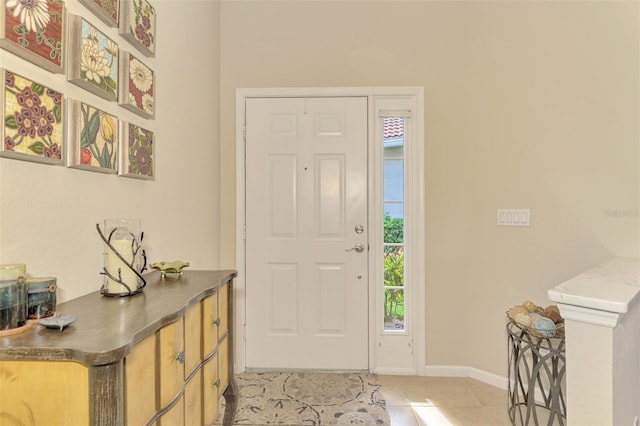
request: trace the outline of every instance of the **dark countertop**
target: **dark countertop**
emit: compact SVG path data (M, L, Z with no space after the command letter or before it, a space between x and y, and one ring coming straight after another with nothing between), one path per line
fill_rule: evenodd
M134 345L163 326L173 322L185 313L188 307L216 291L219 286L236 277L238 272L231 270L202 271L185 270L182 275L168 274L165 279L161 279L160 273L155 271L144 275L147 282L143 292L134 296L120 297L104 297L97 291L75 299L59 304L56 311L60 315L76 315L76 320L62 331L58 329L50 329L36 323L28 330L11 336L0 337L0 360L32 359L49 360L74 360L87 365L101 365L113 363L123 358L130 352Z

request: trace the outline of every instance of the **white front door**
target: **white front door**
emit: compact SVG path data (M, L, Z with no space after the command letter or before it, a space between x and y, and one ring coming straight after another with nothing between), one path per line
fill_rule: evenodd
M368 272L367 187L367 97L338 98L247 98L246 103L246 201L246 295L246 367L250 369L319 369L368 370Z

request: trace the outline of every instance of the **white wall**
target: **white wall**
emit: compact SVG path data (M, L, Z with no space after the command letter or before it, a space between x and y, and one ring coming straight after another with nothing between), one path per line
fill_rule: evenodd
M426 215L426 352L428 365L464 365L506 377L506 338L504 328L506 309L529 299L547 305L546 290L611 256L636 256L640 253L639 186L639 4L635 2L556 2L476 1L471 2L409 1L261 1L222 1L221 8L221 154L221 203L227 206L221 213L222 266L234 266L235 228L235 120L233 108L236 88L259 87L421 86L425 87ZM496 208L531 208L532 226L528 228L496 227Z
M62 92L66 96L82 100L156 132L156 181L145 181L0 157L0 263L27 263L27 272L34 276L54 276L58 278L59 300L64 301L100 289L103 247L94 226L107 218L141 218L145 237L144 244L150 262L177 260L190 261L192 269L218 268L219 262L219 74L219 2L212 0L153 0L157 15L157 49L155 58L145 58L144 62L156 72L156 120L144 120L111 102L107 102L67 82L63 75L54 75L0 49L0 66ZM82 15L128 51L136 51L117 34L117 29L107 27L76 1L67 0L65 5L70 12Z

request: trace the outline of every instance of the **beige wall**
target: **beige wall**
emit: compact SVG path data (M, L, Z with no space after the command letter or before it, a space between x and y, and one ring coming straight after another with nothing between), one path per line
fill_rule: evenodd
M223 1L221 5L221 204L227 206L221 213L221 265L234 266L235 182L235 89L248 87L371 86L421 86L425 87L426 215L426 365L466 365L505 377L506 347L503 316L506 309L527 299L547 305L546 290L610 256L638 256L639 252L639 53L639 3L633 2L507 2L346 1ZM496 208L531 208L532 226L528 228L496 227Z
M217 268L219 263L218 213L219 209L219 113L218 74L219 64L218 39L219 3L214 1L187 1L153 0L157 13L157 57L144 60L156 73L157 103L156 120L142 120L112 102L103 101L66 81L64 75L53 75L0 49L0 65L62 92L67 96L82 100L154 131L156 136L156 181L145 181L5 158L0 158L0 263L26 263L28 272L36 276L54 276L58 278L60 300L67 300L99 289L101 278L98 274L102 267L102 245L94 226L107 218L141 217L149 261L154 262L179 259L191 262L193 268ZM66 1L67 10L88 17L92 23L120 44L121 48L135 52L117 33L116 29L108 28L76 1Z
M0 158L0 263L24 262L32 274L58 276L63 301L98 289L102 247L93 226L108 217L141 217L150 261L181 259L191 261L194 269L235 266L235 89L241 87L354 86L424 86L425 98L427 292L425 301L427 365L466 365L505 376L504 310L527 299L546 305L546 290L609 256L639 256L638 115L639 111L638 2L579 2L271 1L153 0L158 12L158 57L147 61L157 74L157 117L147 125L157 135L156 181L148 182L53 166ZM1 65L135 122L146 123L113 103L103 102L56 76L0 50ZM533 209L531 228L498 228L495 224L495 208L526 207ZM76 1L67 1L68 10L90 16ZM117 33L95 22L116 39Z

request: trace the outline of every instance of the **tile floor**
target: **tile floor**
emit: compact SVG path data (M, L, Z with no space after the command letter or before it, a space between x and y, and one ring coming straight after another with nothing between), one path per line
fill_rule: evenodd
M392 426L495 426L510 425L507 409L507 391L497 388L471 378L453 378L379 375Z

